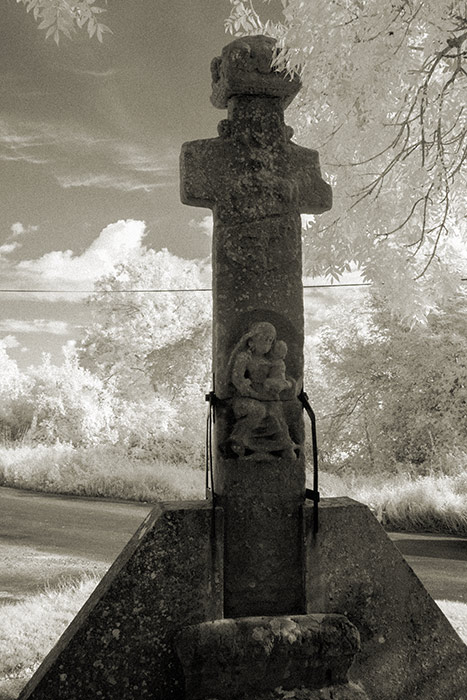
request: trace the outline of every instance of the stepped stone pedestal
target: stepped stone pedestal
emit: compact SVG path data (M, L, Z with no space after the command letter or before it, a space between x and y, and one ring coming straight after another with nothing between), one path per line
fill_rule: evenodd
M223 619L223 546L222 511L204 501L181 504L161 504L150 513L89 599L21 693L18 700L129 700L193 700L185 690L187 654L182 664L174 643L190 627ZM467 648L367 507L348 498L334 498L321 501L319 533L312 534L313 506L304 506L304 549L306 564L306 610L311 616L343 615L359 631L360 647L348 672L351 683L317 690L297 690L295 696L270 692L262 700L355 700L360 685L369 700L467 700ZM209 656L215 664L217 656Z

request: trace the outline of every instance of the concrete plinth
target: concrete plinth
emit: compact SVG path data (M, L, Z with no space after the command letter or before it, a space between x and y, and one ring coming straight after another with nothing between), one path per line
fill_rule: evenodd
M186 682L186 697L192 700L251 700L259 698L318 698L322 697L365 698L364 694L355 687L347 686L347 672L359 647L358 630L342 615L301 615L292 616L227 619L190 626L179 634L176 645L184 670ZM340 686L341 695L331 695L331 689ZM329 695L311 694L325 688Z
M183 670L173 647L173 636L184 625L222 617L222 515L219 510L215 513L210 503L202 501L159 505L152 510L81 610L21 693L18 700L136 700L185 700Z
M373 515L367 507L349 498L336 498L322 500L319 511L319 531L315 537L312 533L312 506L304 508L307 532L307 612L343 613L360 631L361 649L350 672L351 679L360 682L371 700L467 700L467 648Z

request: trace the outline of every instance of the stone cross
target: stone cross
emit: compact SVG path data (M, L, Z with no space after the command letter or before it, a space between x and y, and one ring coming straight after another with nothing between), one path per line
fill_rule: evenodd
M213 106L227 110L228 118L219 122L219 137L184 143L181 154L181 199L184 204L209 208L213 210L213 370L216 401L214 440L214 493L225 514L225 615L233 617L303 612L301 508L305 492L304 434L301 404L297 397L302 388L304 334L300 213L320 214L331 207L331 187L321 179L318 153L292 142L293 130L284 123L284 110L302 86L297 75L288 76L271 68L276 41L263 35L233 40L211 64Z
M115 700L193 700L255 698L339 698L343 700L466 699L467 649L366 506L349 499L325 499L319 534L311 533L310 508L304 506L305 480L302 410L298 395L302 386L303 316L301 273L300 212L320 213L331 206L331 190L321 179L317 154L291 143L291 131L284 125L283 110L300 88L300 81L270 69L275 41L262 36L233 41L213 63L213 104L228 109L228 119L220 124L220 138L185 144L182 151L182 198L185 203L214 209L213 273L214 288L215 455L214 502L159 503L149 514L19 696L17 700ZM348 683L348 672L365 687ZM355 658L361 630L362 653ZM411 661L408 675L404 659Z

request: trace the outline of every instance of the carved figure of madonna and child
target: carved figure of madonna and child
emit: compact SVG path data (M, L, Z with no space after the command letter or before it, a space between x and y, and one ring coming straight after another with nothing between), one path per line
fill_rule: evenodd
M286 374L286 364L287 344L281 340L277 340L276 328L269 322L258 322L253 324L236 345L230 356L228 367L230 383L234 391L232 406L235 421L229 440L230 450L240 457L258 459L278 457L295 458L298 446L291 439L288 426L284 416L283 401L293 399L297 392L297 382Z

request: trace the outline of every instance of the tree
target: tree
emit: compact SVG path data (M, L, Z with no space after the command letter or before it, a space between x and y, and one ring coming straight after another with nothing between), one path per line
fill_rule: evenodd
M322 332L318 354L320 371L316 373L316 362L308 384L315 399L317 412L321 417L320 432L323 462L329 470L348 467L359 472L372 471L388 472L410 464L416 471L425 471L445 462L446 455L457 449L467 452L467 325L466 296L462 295L449 301L444 310L430 313L426 324L418 324L412 327L396 319L373 297L362 312L350 321L348 309Z
M210 373L210 364L206 343L210 327L210 304L205 293L187 292L161 292L157 290L178 289L190 290L202 288L203 264L195 260L186 260L171 254L165 249L157 252L148 248L138 259L118 266L113 273L100 279L96 285L96 291L88 301L93 320L87 329L79 351L82 363L109 384L116 386L118 392L127 397L141 397L146 394L151 395L156 387L170 389L194 378L190 370L196 371L199 381ZM125 291L138 289L151 291Z
M4 440L17 440L24 436L31 424L33 413L30 407L25 405L22 399L29 392L31 381L20 370L16 362L10 358L4 345L0 340L0 437Z
M152 421L152 431L158 434L158 425L165 424L167 429L171 426L178 434L172 436L174 444L182 433L187 440L195 434L203 435L202 426L205 414L204 395L210 386L211 365L209 343L211 317L210 296L203 292L130 292L124 290L198 289L203 287L204 264L194 260L185 260L171 254L166 249L156 252L149 248L136 260L117 267L114 273L103 278L97 284L97 292L88 300L93 319L85 335L79 351L82 364L99 377L121 405L121 412L129 415L127 422L135 422L135 415L147 427Z
M334 189L334 206L330 212L320 216L307 240L309 272L339 278L352 262L359 266L364 279L377 282L389 298L397 299L402 313L423 316L438 296L453 292L452 270L465 273L465 254L462 262L464 269L455 269L467 230L465 214L466 192L465 162L467 154L465 94L466 86L467 26L466 5L460 0L349 0L343 3L336 0L282 0L284 21L263 23L250 0L231 0L232 10L225 27L235 35L265 33L277 37L280 49L274 62L278 68L300 72L304 88L288 110L288 121L293 125L300 143L319 149L323 168Z
M46 38L52 36L58 46L61 34L71 39L73 33L80 29L86 31L91 39L94 35L102 43L103 34L111 31L107 26L98 21L98 16L106 10L95 5L95 0L15 0L23 4L28 12L32 11L35 20L39 22L39 29L46 30Z
M32 418L30 429L30 438L36 442L42 442L48 444L59 441L77 446L87 446L117 440L117 433L114 427L115 420L112 394L103 386L103 382L89 371L80 366L77 354L74 348L64 347L64 362L59 366L52 364L49 356L45 353L41 365L29 369L27 375L30 382L30 388L27 395L23 395L22 402L30 407Z
M26 437L32 442L51 443L60 441L78 446L91 445L104 441L116 441L118 434L114 427L115 422L113 397L105 388L101 380L79 365L77 355L73 348L65 347L63 364L59 366L51 364L50 357L45 354L41 364L24 372L20 371L15 361L10 358L0 342L0 435L5 440L18 441Z

